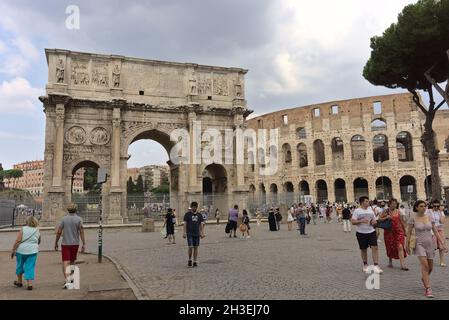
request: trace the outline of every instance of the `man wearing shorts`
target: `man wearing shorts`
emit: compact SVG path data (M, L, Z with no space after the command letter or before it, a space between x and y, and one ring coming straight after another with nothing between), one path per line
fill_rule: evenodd
M188 212L184 216L183 238L187 238L188 246L188 254L189 258L188 263L188 267L198 267L197 261L198 255L198 248L200 244L200 238L204 238L204 233L203 216L199 213L197 211L198 206L197 202L192 202ZM192 253L193 255L193 266L192 263Z
M236 232L238 223L239 212L238 209L238 205L235 205L234 208L230 209L229 211L228 220L230 224L231 228L231 231L229 235L230 239L232 236L232 231L234 231L234 238L237 238Z
M56 234L55 247L55 251L58 251L58 244L62 233L62 243L61 247L63 266L63 272L66 282L63 288L65 289L69 288L71 284L70 277L77 258L77 255L79 247L79 240L82 239L82 245L81 252L84 252L85 248L85 240L82 220L76 213L77 209L76 205L72 203L67 208L68 214L62 218ZM69 264L71 267L71 272L67 273Z
M363 270L365 273L369 273L368 262L368 255L367 251L368 247L371 247L372 255L374 266L374 272L379 274L383 272L378 265L378 253L377 238L376 231L374 227L377 224L375 214L372 208L370 207L369 198L365 196L359 198L360 207L355 210L352 216L351 223L356 226L356 235L361 253L363 264Z

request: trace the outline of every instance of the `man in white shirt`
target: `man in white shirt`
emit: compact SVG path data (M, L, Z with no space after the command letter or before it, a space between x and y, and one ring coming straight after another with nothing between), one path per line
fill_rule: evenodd
M427 214L431 216L433 221L435 222L435 225L442 239L445 240L446 238L444 232L444 224L445 220L444 209L441 208L441 204L439 200L433 200L431 204L431 209L427 210ZM437 240L434 241L437 243L437 249L439 250L440 264L441 267L446 267L446 265L444 261L444 244ZM434 238L436 238L435 236L434 234Z
M383 272L378 265L378 253L377 238L376 231L374 227L377 224L375 214L369 203L369 197L364 196L359 199L360 207L355 210L352 216L351 223L356 226L356 234L359 245L361 251L361 255L363 263L363 271L368 274L368 252L367 254L368 247L371 247L373 263L374 263L374 272L379 274Z

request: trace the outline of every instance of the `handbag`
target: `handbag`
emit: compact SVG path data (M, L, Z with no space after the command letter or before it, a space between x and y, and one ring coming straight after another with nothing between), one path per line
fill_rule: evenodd
M228 234L230 233L231 229L231 224L229 221L226 225L225 229L225 233Z
M413 227L410 237L410 239L408 239L408 247L409 251L408 254L411 255L413 250L416 248L416 239L415 228Z
M392 228L392 223L391 219L387 219L383 221L378 221L377 224L377 228L380 228L386 230L391 230Z

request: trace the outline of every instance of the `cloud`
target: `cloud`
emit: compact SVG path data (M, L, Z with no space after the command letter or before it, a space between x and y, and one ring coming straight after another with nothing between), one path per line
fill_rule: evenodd
M8 81L3 81L0 86L0 114L11 114L25 116L34 116L38 111L36 106L38 102L37 98L43 93L41 89L32 87L26 79L18 77Z

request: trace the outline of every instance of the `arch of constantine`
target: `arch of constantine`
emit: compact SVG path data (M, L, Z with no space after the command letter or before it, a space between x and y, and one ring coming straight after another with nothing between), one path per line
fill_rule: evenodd
M248 70L237 68L230 68L140 59L121 56L85 53L54 49L47 49L48 79L45 96L41 97L46 117L43 224L51 224L59 219L72 196L72 178L78 168L88 165L106 169L109 179L103 187L102 196L103 217L106 223L118 223L127 222L126 195L128 148L131 143L141 139L151 139L161 144L168 153L174 144L170 139L171 131L180 128L186 128L192 136L193 121L201 121L203 130L212 127L219 130L240 128L251 111L246 108L244 77ZM219 181L224 187L219 191L226 196L221 199L220 208L223 213L231 203L243 204L249 188L245 185L243 165L197 164L176 164L169 161L170 173L170 205L182 212L187 209L191 200L200 200L205 177L213 185ZM190 139L190 150L195 150L196 139Z

